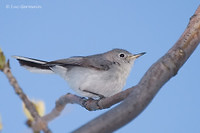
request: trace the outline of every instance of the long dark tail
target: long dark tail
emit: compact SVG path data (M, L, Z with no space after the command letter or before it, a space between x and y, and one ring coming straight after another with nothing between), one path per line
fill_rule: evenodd
M25 57L17 56L12 56L15 58L19 61L20 65L24 67L30 71L32 72L45 73L53 73L53 72L47 64L47 62L45 61L34 59Z

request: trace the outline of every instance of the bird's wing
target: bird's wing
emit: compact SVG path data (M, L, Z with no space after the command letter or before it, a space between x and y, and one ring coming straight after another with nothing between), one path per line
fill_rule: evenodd
M107 70L109 69L111 64L113 63L108 60L104 60L99 56L98 55L94 57L87 56L87 57L78 56L65 59L63 59L52 61L47 63L47 65L58 65L68 68L75 66L77 66L89 68L93 68L99 70Z

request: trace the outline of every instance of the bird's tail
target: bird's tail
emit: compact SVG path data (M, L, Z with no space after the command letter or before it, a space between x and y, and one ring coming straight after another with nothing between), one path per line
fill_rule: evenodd
M53 72L50 67L51 66L48 66L46 61L39 60L25 57L17 56L12 56L15 58L19 61L20 65L24 67L30 71L30 72L45 73L53 73Z

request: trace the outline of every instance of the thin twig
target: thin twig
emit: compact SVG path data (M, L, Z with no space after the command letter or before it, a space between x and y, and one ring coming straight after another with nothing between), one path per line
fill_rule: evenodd
M99 100L89 99L88 99L74 95L69 93L65 95L64 95L57 100L55 107L50 113L42 117L43 120L47 122L47 123L51 121L60 115L60 114L63 110L67 104L78 104L85 108L86 109L90 111L92 111L104 109L108 108L113 105L117 103L118 103L126 98L131 92L135 87L133 87L126 90L116 94L110 97L104 98Z
M42 130L46 133L50 133L51 132L48 128L45 121L42 121L42 120L38 114L33 104L28 98L19 85L17 81L13 75L10 69L9 64L9 60L4 66L2 70L5 75L6 75L11 85L14 89L16 93L24 103L26 107L29 111L33 117L36 123L38 123L37 127L33 127L33 130L36 131Z

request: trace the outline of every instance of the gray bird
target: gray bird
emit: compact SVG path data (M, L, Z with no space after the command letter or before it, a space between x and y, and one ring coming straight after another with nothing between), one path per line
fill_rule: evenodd
M19 61L20 65L26 68L32 72L49 73L54 73L59 75L64 78L72 89L76 92L82 96L92 98L100 98L109 97L115 94L120 92L124 86L127 78L134 63L135 59L145 54L145 52L137 54L132 54L126 50L120 49L113 49L113 50L100 54L93 55L87 56L78 56L65 59L58 60L47 62L49 61L44 61L25 57L17 56L12 56Z

